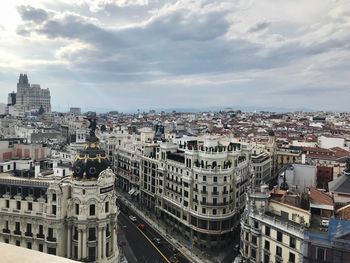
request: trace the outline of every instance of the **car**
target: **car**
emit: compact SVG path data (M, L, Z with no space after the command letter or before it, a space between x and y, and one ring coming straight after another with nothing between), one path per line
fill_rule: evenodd
M321 226L326 227L330 226L329 225L329 220L327 219L322 219L321 224Z
M129 218L132 222L135 222L137 220L135 216L130 215Z
M137 225L139 229L144 230L145 230L145 224L138 223L140 224Z
M160 238L153 238L154 243L158 244L159 245L162 243Z

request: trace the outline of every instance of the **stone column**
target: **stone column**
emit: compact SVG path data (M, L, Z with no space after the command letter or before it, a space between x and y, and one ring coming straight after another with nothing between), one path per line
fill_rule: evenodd
M82 248L81 250L82 244L82 232L79 228L78 233L78 260L80 260L82 256Z
M67 258L71 258L71 226L68 226L67 242Z
M85 258L87 257L87 233L85 228L82 232L82 257Z
M102 247L103 249L102 242L102 230L99 226L98 228L98 241L97 239L98 245L98 260L100 261L102 258Z
M105 258L106 256L106 227L103 227L102 230L102 237L103 241L102 246L102 257Z

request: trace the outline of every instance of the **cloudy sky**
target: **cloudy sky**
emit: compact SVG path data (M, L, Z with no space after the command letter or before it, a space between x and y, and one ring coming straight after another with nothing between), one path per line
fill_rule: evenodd
M182 108L216 106L243 106L301 108L350 111L350 0L229 0L225 1L201 0L61 0L20 1L0 1L0 99L6 103L7 93L15 90L19 72L26 72L31 83L38 83L51 90L53 108L59 110L66 110L70 106L124 110L160 108Z

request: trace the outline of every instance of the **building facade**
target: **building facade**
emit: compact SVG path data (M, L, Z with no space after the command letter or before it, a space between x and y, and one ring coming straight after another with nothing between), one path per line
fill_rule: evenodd
M293 263L302 262L303 258L304 228L309 226L310 218L310 213L306 210L300 208L280 201L272 200L267 186L261 186L261 189L253 188L249 189L247 195L247 206L241 218L241 236L240 253L244 260L248 262L278 263L287 262Z
M0 222L2 223L0 235L0 241L76 260L94 262L118 262L119 256L116 234L118 210L116 204L116 197L114 189L115 176L112 170L108 168L108 158L103 150L99 149L97 141L89 141L84 150L80 152L74 164L74 173L70 176L64 176L44 175L39 173L39 164L35 168L35 177L16 177L9 173L0 173Z
M18 83L17 84L17 88L16 99L11 101L15 101L16 111L17 109L18 114L22 115L27 111L31 111L33 110L38 111L42 107L45 113L51 113L51 98L49 89L42 89L39 84L34 84L30 85L28 78L26 74L20 74Z
M245 204L245 191L251 176L251 149L245 145L228 141L222 141L218 139L202 138L195 140L172 142L149 142L147 135L145 140L132 140L128 143L117 148L115 162L119 188L127 192L139 200L142 206L155 213L159 219L163 220L172 226L173 230L181 233L189 239L191 244L202 248L219 249L229 245L233 237L233 233L239 224L239 215Z

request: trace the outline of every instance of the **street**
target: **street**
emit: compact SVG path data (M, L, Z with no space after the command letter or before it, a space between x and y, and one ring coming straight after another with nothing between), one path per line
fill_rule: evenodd
M147 262L151 263L155 262L180 263L186 263L191 262L183 256L179 251L170 244L144 221L138 217L136 222L132 222L129 218L127 214L120 213L118 219L121 226L122 231L124 231L125 236L138 262ZM145 229L143 230L139 229L137 226L138 223L145 224ZM156 244L154 240L156 238L160 238L160 244Z

